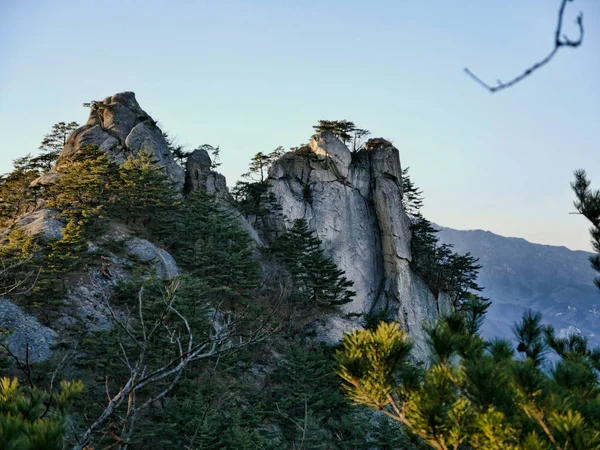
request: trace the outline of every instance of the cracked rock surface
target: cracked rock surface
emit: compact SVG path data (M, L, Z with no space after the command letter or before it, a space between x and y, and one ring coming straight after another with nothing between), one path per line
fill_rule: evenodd
M376 145L353 153L330 132L323 132L316 135L308 145L297 151L287 153L274 163L269 174L271 189L283 209L282 227L290 226L295 219L304 219L323 242L326 252L353 283L356 296L353 302L343 305L341 315L332 318L323 327L324 339L337 340L348 327L348 317L353 317L355 328L360 326L359 314L383 311L400 322L415 340L417 356L425 356L425 337L422 324L433 320L448 307L443 293L437 300L426 285L410 268L410 222L403 209L401 167L398 150L385 140L376 140ZM344 330L338 329L341 322Z
M91 110L87 123L76 130L70 135L54 169L60 173L60 166L65 163L81 149L87 145L96 145L105 151L114 162L121 164L130 156L136 156L143 152L150 153L157 159L158 163L180 189L184 186L184 169L175 161L162 132L151 117L140 107L133 92L123 92L107 97L101 101L95 103Z

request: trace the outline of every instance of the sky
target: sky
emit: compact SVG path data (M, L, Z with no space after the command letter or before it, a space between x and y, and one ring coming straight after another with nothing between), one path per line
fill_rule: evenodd
M182 144L192 148L205 143L221 146L222 171L231 186L246 169L252 154L306 143L319 119L347 119L392 142L399 150L403 167L410 166L411 178L425 191L424 215L439 225L461 229L483 229L507 236L521 237L533 242L590 250L587 221L573 213L571 183L573 169L585 168L596 186L600 187L600 87L600 0L577 0L568 4L564 31L574 38L578 35L574 20L579 10L584 12L585 38L580 49L562 48L551 63L513 88L492 95L472 81L462 70L467 67L491 83L498 79L507 81L552 50L559 0L418 0L334 0L220 0L216 1L156 0L0 0L0 174L10 170L12 160L35 150L54 122L74 120L84 124L89 113L81 104L124 91L134 91L141 106Z

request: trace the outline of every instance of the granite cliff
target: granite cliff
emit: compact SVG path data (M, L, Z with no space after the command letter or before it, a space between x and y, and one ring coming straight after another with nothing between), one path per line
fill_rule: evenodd
M409 220L403 209L401 167L398 150L384 139L371 139L363 150L352 152L332 133L324 132L314 136L306 146L285 154L275 161L269 171L268 185L283 211L274 220L278 229L285 229L296 219L303 219L322 241L326 252L353 283L356 294L354 301L344 305L339 312L320 318L315 325L319 338L330 342L339 340L344 332L363 325L365 316L370 313L383 314L400 322L416 342L416 356L426 356L425 339L422 324L433 320L450 306L443 293L436 297L412 270ZM53 170L42 175L34 184L40 186L51 184L61 177L61 169L85 145L95 145L103 149L114 162L121 163L128 157L147 151L153 155L179 191L184 192L201 189L217 196L225 209L233 209L225 178L213 170L209 155L205 150L197 149L188 157L185 168L178 164L163 133L152 118L141 108L132 92L123 92L92 103L88 122L71 134ZM91 250L101 248L105 239L123 241L127 251L125 260L105 251L114 264L113 269L120 279L127 278L127 265L129 256L152 265L161 277L170 278L178 273L174 259L163 249L146 240L137 238L121 224L112 228L106 236L99 236L88 243ZM90 274L88 283L85 277L70 287L64 314L74 310L79 321L89 317L100 327L109 319L101 304L89 299L106 294L98 292L99 277ZM51 240L61 238L64 224L53 210L39 209L17 222L24 232ZM254 228L237 212L236 216L258 246L262 246L261 230Z
M389 317L399 321L415 340L418 354L425 355L425 340L422 323L431 321L450 306L443 294L436 298L411 268L410 231L409 220L403 209L401 169L399 151L384 139L371 139L363 150L353 153L336 137L328 131L314 136L308 145L283 155L272 165L268 179L271 189L282 208L281 226L287 227L296 219L304 219L323 242L327 252L353 283L357 294L354 301L343 306L340 314L328 318L323 329L330 339L340 338L343 331L359 326L360 321L355 318L359 314L384 312Z

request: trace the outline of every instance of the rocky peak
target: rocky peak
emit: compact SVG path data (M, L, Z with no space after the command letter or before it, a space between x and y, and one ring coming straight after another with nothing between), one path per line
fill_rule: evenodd
M359 323L348 324L348 319L358 314L385 311L404 325L415 340L420 354L425 355L425 336L421 323L432 321L448 306L443 294L436 299L424 283L410 268L410 222L402 207L402 179L399 152L391 143L383 139L371 139L363 150L353 153L336 137L328 131L314 136L309 144L278 159L270 169L268 182L282 209L281 227L287 227L296 219L304 219L310 227L323 241L326 251L354 284L357 295L353 302L343 305L342 315L334 318L326 325L327 333L334 338L341 334L340 328L357 327Z
M134 156L144 152L153 154L169 176L178 186L183 187L184 177L184 169L176 163L161 130L156 123L139 105L133 92L124 92L107 97L103 100L92 102L90 106L90 115L86 124L76 130L70 135L64 148L57 162L56 169L60 173L60 167L82 148L88 145L96 145L105 150L111 159L117 163L122 163L130 155Z
M222 199L229 199L230 195L226 183L226 178L221 174L212 169L212 161L208 153L205 149L200 148L193 151L187 159L185 173L185 182L184 189L186 193L196 189L201 189Z

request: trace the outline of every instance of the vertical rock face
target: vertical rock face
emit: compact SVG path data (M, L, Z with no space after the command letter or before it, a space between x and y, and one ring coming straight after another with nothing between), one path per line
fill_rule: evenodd
M442 309L448 308L443 296L436 299L421 279L411 270L410 235L409 220L403 210L401 168L398 150L383 139L371 140L366 148L354 154L330 132L324 132L315 136L307 146L284 155L272 165L269 176L271 188L283 209L286 225L297 219L304 219L322 240L329 255L354 283L355 300L342 306L342 315L386 311L397 319L415 340L418 356L425 356L425 347L422 323L434 320ZM330 336L340 335L335 325L339 322L337 317L328 324Z
M230 195L226 183L226 178L221 174L212 169L212 162L208 152L204 149L195 149L187 159L185 173L185 181L184 190L187 192L198 189L201 189L222 199L229 199Z
M87 145L96 145L105 150L111 159L118 163L122 163L130 155L135 156L143 152L153 154L171 179L181 188L184 181L184 169L175 162L165 138L153 119L140 107L133 92L122 92L106 98L102 101L93 103L87 123L73 132L69 137L57 163L56 170L60 173L60 167L82 148Z

